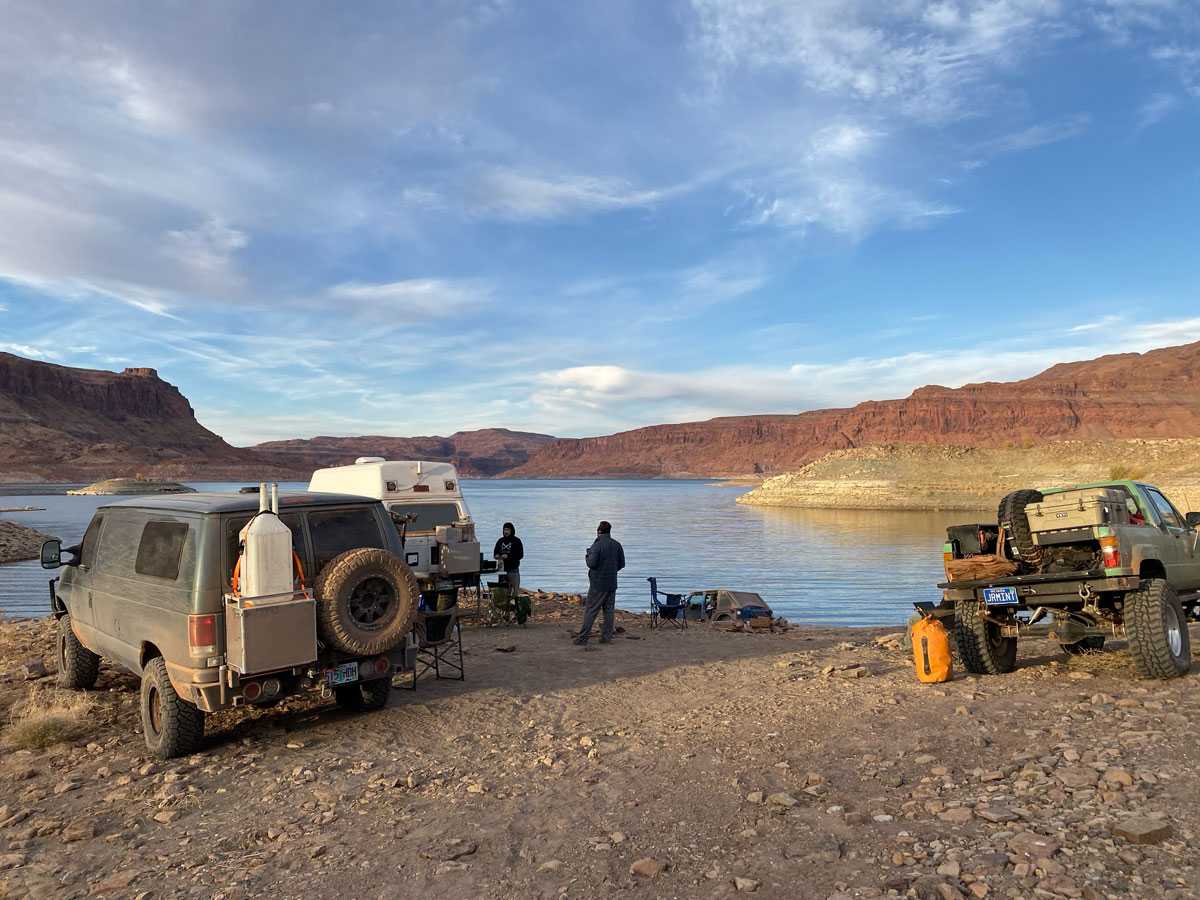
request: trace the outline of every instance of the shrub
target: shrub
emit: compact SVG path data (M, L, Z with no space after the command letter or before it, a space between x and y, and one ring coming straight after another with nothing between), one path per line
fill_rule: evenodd
M1128 464L1122 463L1112 465L1109 471L1109 480L1140 480L1146 478L1146 472L1142 468Z
M5 744L16 749L43 749L58 743L72 740L87 732L89 725L89 715L93 707L92 700L85 694L74 692L35 688L26 698L13 706L10 724L4 734Z

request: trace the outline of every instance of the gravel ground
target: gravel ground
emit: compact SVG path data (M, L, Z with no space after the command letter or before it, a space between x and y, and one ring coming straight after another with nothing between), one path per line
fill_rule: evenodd
M642 618L621 614L624 632L613 644L582 651L567 639L578 607L547 599L529 628L467 628L466 681L423 681L416 692L396 690L384 711L354 716L316 698L292 700L271 709L210 716L204 753L166 764L148 760L137 728L137 680L104 667L86 732L73 743L0 753L0 895L50 897L544 898L761 896L775 898L1200 897L1196 862L1200 696L1195 675L1167 683L1138 681L1123 649L1069 660L1047 643L1024 644L1019 670L1007 676L918 685L896 636L868 630L792 628L784 633L733 634L705 627L651 632ZM51 624L37 621L0 626L0 721L39 681L38 658L53 675Z

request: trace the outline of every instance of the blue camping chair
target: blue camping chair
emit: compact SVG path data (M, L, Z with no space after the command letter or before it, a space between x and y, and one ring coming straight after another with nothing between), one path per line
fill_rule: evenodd
M650 584L651 604L650 608L651 622L651 628L658 628L661 621L667 621L681 630L687 628L687 605L683 594L668 593L664 592L660 594L657 588L657 579L653 577L647 579Z

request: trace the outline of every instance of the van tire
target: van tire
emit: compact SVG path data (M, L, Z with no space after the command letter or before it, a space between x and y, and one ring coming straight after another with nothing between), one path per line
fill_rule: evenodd
M335 698L339 706L347 711L363 712L381 709L387 704L391 689L391 677L387 677L355 684L335 687Z
M1129 651L1140 674L1145 677L1167 679L1182 676L1191 669L1191 652L1188 625L1178 597L1164 578L1142 579L1139 590L1126 593L1124 601L1124 617L1129 643Z
M163 760L190 754L196 750L203 736L204 726L204 713L191 703L179 697L169 678L165 662L160 656L147 662L142 674L140 704L143 731L147 748L157 758Z
M320 572L315 583L318 628L324 641L333 648L357 656L368 656L386 653L402 643L413 624L419 593L417 581L408 565L392 553L376 548L359 548L344 552L330 561Z
M1016 554L1020 560L1032 569L1040 567L1044 558L1044 548L1034 544L1025 509L1028 504L1043 502L1044 496L1040 491L1027 489L1011 492L1002 499L999 505L997 516L1000 527L1006 531Z
M86 690L94 687L99 671L100 657L83 646L73 631L69 615L64 615L58 621L57 655L58 659L58 684L65 688L77 690Z
M1015 668L1017 653L1017 637L1001 637L998 626L984 618L984 605L978 602L957 602L955 606L955 638L959 654L966 669L973 674L1006 674Z

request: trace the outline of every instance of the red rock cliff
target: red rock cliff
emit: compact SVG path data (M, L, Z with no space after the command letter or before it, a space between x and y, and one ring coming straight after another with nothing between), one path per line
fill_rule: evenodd
M794 415L721 418L703 422L655 426L603 437L559 440L536 452L526 464L506 474L516 477L682 476L728 476L777 473L794 469L832 450L879 443L947 444L960 446L1017 445L1067 438L1200 437L1200 343L1136 354L1122 354L1057 365L1034 377L1017 382L972 384L956 389L934 386L920 388L906 399L866 402L849 409L818 410Z

